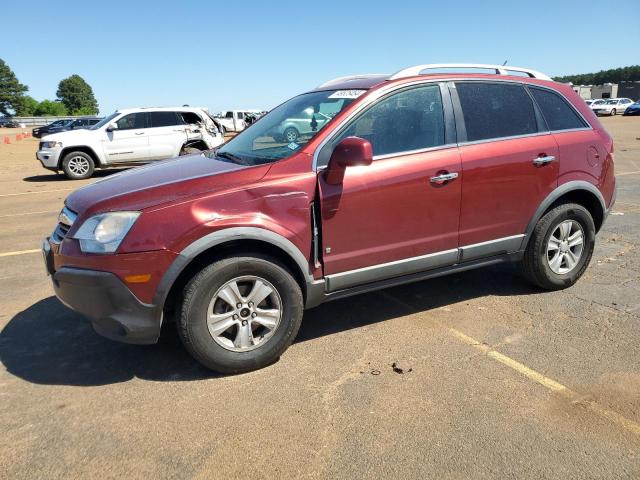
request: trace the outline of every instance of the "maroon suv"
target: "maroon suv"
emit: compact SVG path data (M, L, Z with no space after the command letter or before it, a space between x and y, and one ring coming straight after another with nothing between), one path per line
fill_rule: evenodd
M67 198L56 229L42 246L57 297L65 304L89 318L97 332L112 339L134 343L156 343L164 321L175 318L184 345L200 363L220 372L241 372L265 366L279 357L295 338L306 307L364 292L500 262L519 261L527 278L543 289L568 288L583 274L591 258L596 236L615 200L612 138L572 89L532 70L489 66L495 73L424 73L434 66L420 65L392 74L339 78L283 103L235 138L215 150L120 173L75 191ZM296 130L296 136L282 137L284 127Z

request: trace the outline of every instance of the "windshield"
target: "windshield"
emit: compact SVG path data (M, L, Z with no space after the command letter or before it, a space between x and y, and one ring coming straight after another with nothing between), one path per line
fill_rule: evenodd
M109 123L116 117L120 114L119 112L115 112L110 115L104 118L100 121L94 125L89 128L89 130L96 130Z
M312 139L340 112L367 90L330 90L303 94L289 100L262 117L246 130L215 151L210 152L208 156L245 165L256 165L269 163L289 157Z
M605 104L610 105L614 105L618 103L618 101L616 100L609 100L605 102Z

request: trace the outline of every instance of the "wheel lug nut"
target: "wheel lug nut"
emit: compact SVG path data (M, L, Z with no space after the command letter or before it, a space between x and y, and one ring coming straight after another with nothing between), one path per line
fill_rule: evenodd
M233 317L234 320L237 320L238 319L238 315L236 314L234 314Z
M243 320L242 323L243 326L246 326L247 325L247 321L245 320Z
M237 303L237 305L236 305L238 309L242 307L242 304L241 303Z
M248 305L249 307L253 307L254 303L253 305L253 302L249 302Z
M257 313L255 312L254 311L251 315L253 319L254 318L257 317Z

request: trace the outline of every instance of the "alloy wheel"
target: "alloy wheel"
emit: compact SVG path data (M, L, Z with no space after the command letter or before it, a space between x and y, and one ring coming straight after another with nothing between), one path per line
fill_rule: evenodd
M271 338L277 329L282 318L282 301L278 292L272 284L263 278L255 276L241 276L227 282L215 292L209 304L207 312L207 324L209 332L216 343L228 350L239 352L250 351L262 345Z
M90 164L88 160L84 157L80 156L73 156L68 162L68 170L72 173L77 176L84 176L89 172L90 168Z
M547 257L548 265L555 274L563 275L572 271L580 261L584 248L584 232L580 224L574 220L565 220L555 227L549 238L547 245Z

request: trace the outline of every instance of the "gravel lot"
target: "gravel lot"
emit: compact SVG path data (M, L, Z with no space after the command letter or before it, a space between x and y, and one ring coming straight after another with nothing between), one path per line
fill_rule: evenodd
M444 479L491 478L640 479L640 117L615 117L602 120L616 139L616 167L619 188L617 205L600 233L592 264L578 284L565 291L549 293L530 288L511 265L487 268L330 303L307 312L299 338L278 363L260 371L232 377L215 376L192 362L171 330L155 346L130 346L101 339L82 318L62 306L53 295L38 251L42 238L50 233L67 194L90 181L70 182L41 168L35 157L37 138L0 145L0 362L0 479L59 478L431 478ZM0 130L0 137L17 134L19 130Z

